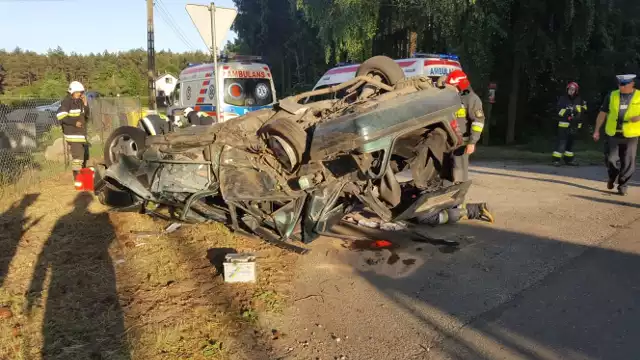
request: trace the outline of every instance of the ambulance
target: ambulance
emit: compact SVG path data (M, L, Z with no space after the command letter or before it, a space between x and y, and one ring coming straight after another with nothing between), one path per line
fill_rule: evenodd
M436 54L416 53L410 58L394 60L403 70L406 77L422 75L431 78L434 82L440 77L448 74L452 71L462 69L458 56L446 54ZM342 64L337 67L331 69L326 72L314 86L313 90L317 90L345 82L354 78L357 70L360 64ZM326 100L330 98L338 98L342 97L347 89L343 89L342 91L330 94L316 96L305 99L305 103L312 101Z
M223 58L218 63L219 83L215 85L214 65L210 63L190 65L180 73L178 82L170 98L170 105L167 109L167 113L175 121L182 116L182 110L188 107L200 112L204 112L217 119L217 122L227 121L253 111L272 107L276 102L276 93L272 75L269 66L261 62L261 57L251 56L236 56L228 58ZM216 94L221 100L222 111L218 112L216 108Z

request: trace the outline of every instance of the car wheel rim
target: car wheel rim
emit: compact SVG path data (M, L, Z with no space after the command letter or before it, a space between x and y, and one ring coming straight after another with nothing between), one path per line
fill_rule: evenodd
M287 164L282 164L290 168L287 170L292 170L297 164L297 160L296 153L292 146L279 136L273 135L270 140L272 143L272 150L276 153L276 157L282 162ZM288 161L284 162L282 160L281 155L285 155Z
M112 163L117 162L121 156L137 156L138 152L138 145L130 136L126 135L121 135L115 138L114 138L110 145L109 150L109 156Z

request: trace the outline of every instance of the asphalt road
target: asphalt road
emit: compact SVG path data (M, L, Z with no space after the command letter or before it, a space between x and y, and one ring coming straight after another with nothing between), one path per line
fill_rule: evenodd
M386 234L373 234L392 241L395 249L378 251L347 249L343 241L325 238L314 242L311 253L300 260L292 305L282 315L263 319L263 324L286 335L275 341L277 356L286 359L640 359L640 186L637 177L628 197L621 197L605 189L605 169L600 167L558 168L540 165L475 164L471 176L474 183L468 200L489 202L497 219L495 225L473 221L420 230L431 235L461 242L457 249L413 241L411 237Z

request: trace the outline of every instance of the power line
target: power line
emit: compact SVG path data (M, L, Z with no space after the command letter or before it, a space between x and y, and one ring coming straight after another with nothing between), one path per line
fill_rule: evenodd
M179 40L188 48L193 50L197 50L197 49L184 33L178 25L176 24L171 15L165 8L160 0L157 0L156 7L159 11L159 15L174 33Z
M168 14L169 18L174 25L182 36L186 39L188 43L192 45L191 47L194 48L193 44L186 34L182 29L182 28L176 20L163 2L163 0L157 0L159 5L163 8L164 8L166 14Z

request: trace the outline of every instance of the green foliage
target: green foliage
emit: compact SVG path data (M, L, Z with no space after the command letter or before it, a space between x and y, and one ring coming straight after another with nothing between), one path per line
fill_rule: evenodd
M317 31L305 18L302 12L297 9L294 0L233 0L238 10L238 15L232 28L238 33L238 40L226 49L248 55L261 55L272 71L278 98L288 95L296 91L309 90L328 67L324 60L324 52L322 47L318 46Z
M43 79L37 84L37 93L38 97L43 98L55 98L65 93L68 85L65 78L64 74L60 72L52 71L48 71L45 75Z
M208 340L204 345L202 351L202 353L205 358L209 358L214 357L221 354L222 352L222 343L218 341L214 340Z
M43 151L49 146L53 144L56 139L63 137L62 126L54 126L49 130L41 135L37 141L38 146L39 150Z
M141 49L132 50L115 54L106 52L99 54L79 55L74 53L66 54L60 47L45 54L41 54L17 48L10 52L0 49L0 63L5 71L0 69L0 92L12 96L58 98L64 95L69 82L75 80L82 82L87 89L99 92L107 96L114 96L118 94L126 96L147 95L147 55L145 50ZM190 62L200 62L207 61L209 56L201 52L197 52L177 54L171 52L161 51L156 53L156 71L158 75L169 73L176 75Z

